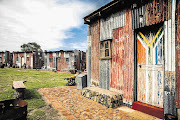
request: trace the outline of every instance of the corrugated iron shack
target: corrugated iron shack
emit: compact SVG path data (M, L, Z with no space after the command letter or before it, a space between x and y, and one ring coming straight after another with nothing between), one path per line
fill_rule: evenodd
M37 51L31 52L33 51L26 52L18 51L14 51L13 54L13 58L12 56L13 60L13 65L17 65L17 67L21 68L25 66L27 67L25 68L34 69L41 69L41 68L43 65L43 52Z
M88 86L95 86L112 91L115 91L123 94L123 103L128 106L141 111L146 112L142 110L144 104L148 106L148 111L153 111L159 113L167 114L171 114L177 116L177 111L180 107L180 66L179 59L180 54L179 43L180 39L179 32L180 28L179 24L180 18L180 4L179 0L114 0L83 18L84 19L84 23L88 25L88 47L87 56Z
M11 53L8 51L3 52L5 51L1 51L0 54L0 62L1 62L7 66L7 64L13 65L12 64L12 62L11 59L12 61L11 57Z
M62 72L69 72L74 73L78 70L84 70L86 65L85 64L86 59L85 55L86 53L82 51L78 50L61 50L59 51L45 51L44 54L44 63L45 69L54 70L52 69Z

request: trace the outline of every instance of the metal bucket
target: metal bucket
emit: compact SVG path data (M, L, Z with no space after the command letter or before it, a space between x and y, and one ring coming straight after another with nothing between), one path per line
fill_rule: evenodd
M27 107L28 103L26 101L22 100L11 99L11 100L0 101L0 120L26 120L27 114Z

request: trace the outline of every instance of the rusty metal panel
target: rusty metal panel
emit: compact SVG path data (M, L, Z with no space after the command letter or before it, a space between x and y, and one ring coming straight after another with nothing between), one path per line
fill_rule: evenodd
M114 29L125 26L126 24L126 10L125 10L118 12L110 15L110 16L105 18L101 18L100 21L100 41L106 40L108 39L112 39L112 33L113 29Z
M105 89L109 90L110 82L110 60L99 60L99 87Z
M99 48L100 30L99 21L96 22L92 24L91 25L91 82L95 81L99 81Z
M91 27L92 26L88 25L88 39L87 37L88 41L88 45L87 46L88 48L86 54L87 52L86 56L87 54L86 61L87 59L87 63L86 66L87 64L86 70L87 68L87 74L88 72L87 77L87 87L90 87L91 85Z
M176 108L180 108L180 1L178 0L179 1L175 4L177 4L176 13L176 44L177 42L176 47L176 68L177 66L176 71L176 77L177 81L176 88Z
M175 9L176 1L174 0L168 0L168 20L164 22L165 40L165 73L164 90L164 112L165 114L169 113L175 115L176 115L175 102L174 104L175 98L175 83L176 79L175 64Z
M123 94L123 102L127 104L132 105L133 99L133 94L134 76L134 39L132 27L132 19L128 19L131 18L132 18L132 13L129 9L129 11L126 11L126 26L119 28L113 30L113 34L112 47L111 46L112 50L111 71L111 79L110 86L111 88L119 90L120 93Z
M67 70L68 68L68 62L67 64L66 60L64 56L64 52L61 52L60 58L57 58L57 70L63 72L63 70Z
M164 21L167 20L171 19L172 11L172 1L170 0L152 0L151 2L144 4L140 5L136 8L134 8L132 9L133 15L133 29L141 28L141 27L153 25ZM140 17L142 17L141 23L140 21Z

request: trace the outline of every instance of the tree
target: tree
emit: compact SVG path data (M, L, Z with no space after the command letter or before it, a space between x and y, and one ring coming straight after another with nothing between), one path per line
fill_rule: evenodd
M21 46L21 51L25 52L32 51L42 51L41 46L39 45L35 42L29 42L29 43L21 45L20 48Z

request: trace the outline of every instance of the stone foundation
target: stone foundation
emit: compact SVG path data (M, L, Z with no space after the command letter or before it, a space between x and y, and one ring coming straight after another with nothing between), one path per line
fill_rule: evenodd
M101 104L107 106L105 107L112 108L117 107L123 104L123 102L122 95L116 92L114 92L107 90L96 87L87 87L89 88L85 88L83 89L81 94L83 94L81 95L87 98L97 102Z

